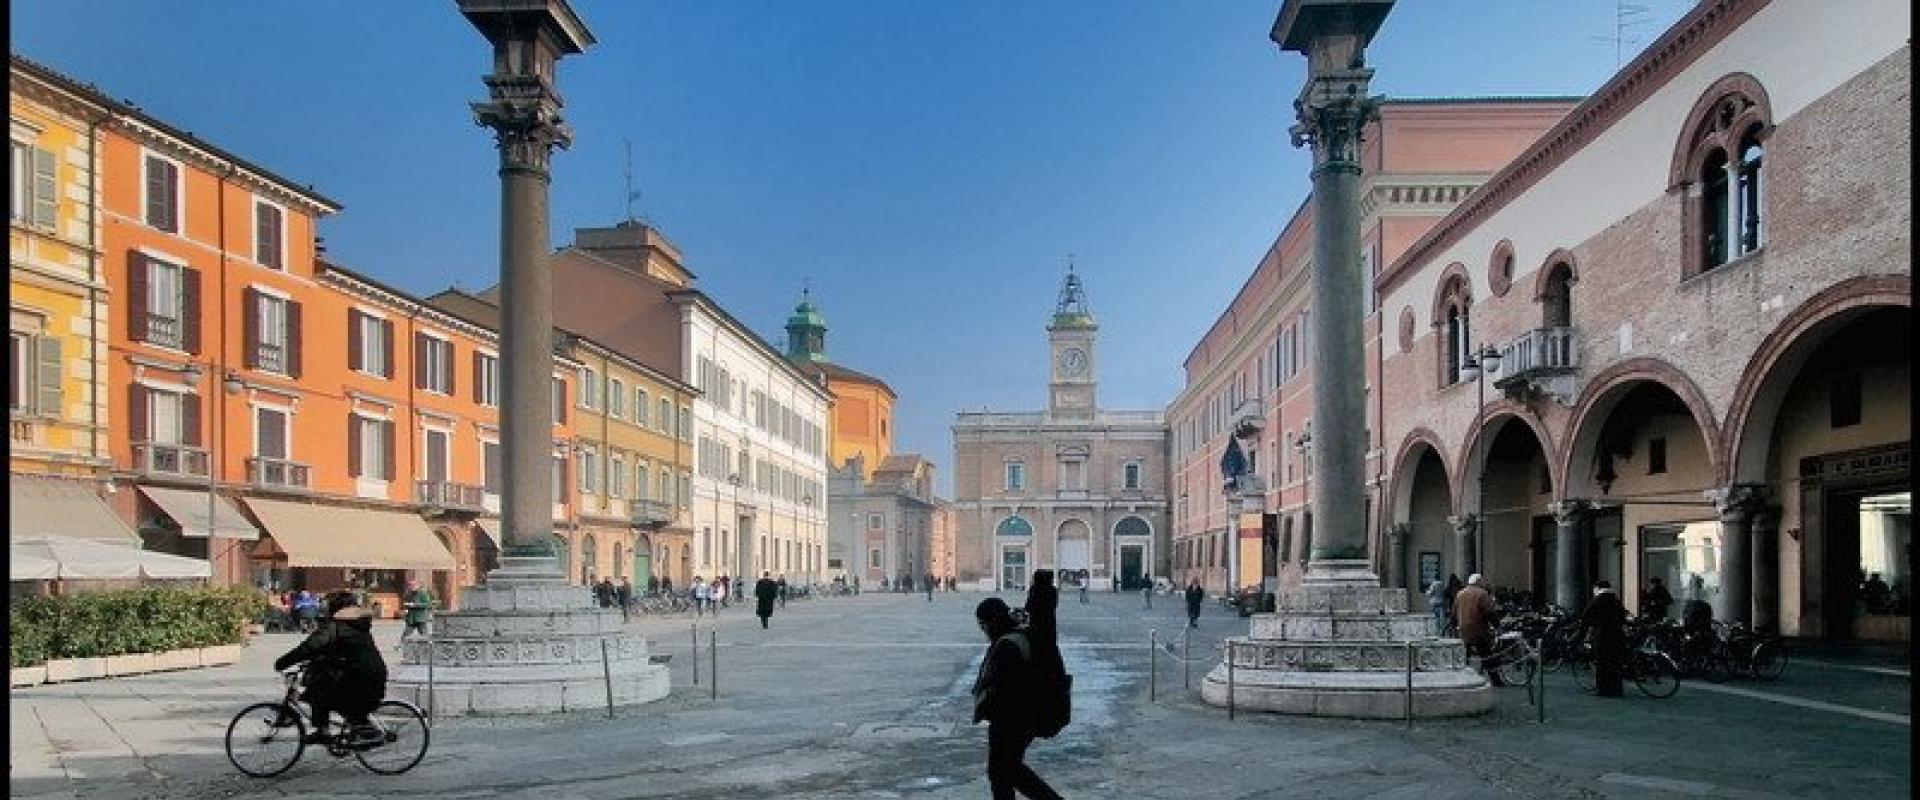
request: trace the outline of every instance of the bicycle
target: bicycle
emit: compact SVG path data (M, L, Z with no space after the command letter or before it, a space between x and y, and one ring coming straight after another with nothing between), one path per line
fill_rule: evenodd
M230 722L225 738L225 750L230 762L245 775L260 778L277 776L296 764L306 748L310 714L299 700L305 664L283 672L287 692L281 701L256 703L241 710ZM350 725L340 724L324 743L329 755L343 759L350 755L371 772L391 776L409 771L423 759L430 744L430 729L421 711L409 702L385 699L369 713L369 722L379 734L377 741L355 742Z
M1522 630L1507 630L1498 634L1493 645L1481 662L1481 668L1495 686L1529 686L1536 676L1539 650Z
M1722 653L1730 672L1749 674L1756 678L1772 680L1783 674L1788 658L1784 646L1776 637L1751 630L1737 623L1714 623L1720 641Z
M1672 658L1654 646L1654 639L1647 630L1633 629L1628 632L1629 646L1626 659L1621 663L1622 679L1631 680L1642 694L1650 698L1665 699L1674 695L1679 688L1681 671ZM1597 677L1595 671L1593 647L1591 639L1582 641L1567 661L1577 685L1589 693L1597 691Z

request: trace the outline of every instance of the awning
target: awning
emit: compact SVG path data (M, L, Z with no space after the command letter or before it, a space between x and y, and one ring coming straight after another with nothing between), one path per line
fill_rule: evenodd
M259 532L227 498L217 496L213 508L209 509L208 492L169 488L141 486L140 490L180 527L183 536L199 538L216 537L251 541L259 539ZM209 525L210 510L213 518Z
M15 474L9 476L9 539L55 536L113 542L138 546L141 540L106 504L96 492L95 483L77 480Z
M130 579L141 578L174 579L206 578L212 576L208 561L139 549L136 545L58 536L40 536L10 539L10 580L87 579Z
M381 569L450 570L455 566L451 555L420 517L407 513L249 498L245 500L277 547L285 553L290 567L340 567Z

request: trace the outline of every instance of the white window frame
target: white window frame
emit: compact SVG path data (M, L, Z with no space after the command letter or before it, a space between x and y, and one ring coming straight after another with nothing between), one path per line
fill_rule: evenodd
M35 374L37 370L37 336L29 331L10 329L11 389L17 394L9 394L9 414L19 415L32 413L35 404L36 388Z
M486 457L486 448L490 446L500 450L500 468L504 472L504 462L505 454L498 439L485 436L480 437L481 453L480 464L482 476L481 483L483 495L491 495L497 497L501 494L487 488L493 475L493 471L489 466Z
M177 201L174 207L174 235L187 238L185 223L188 218L187 209L187 193L184 186L187 171L184 165L178 160L148 149L143 148L141 156L141 173L139 218L142 224L155 230L163 230L152 224L147 218L149 199L147 188L150 184L148 172L151 158L169 163L174 167L175 179L175 196Z
M278 404L256 401L249 402L252 419L252 446L251 455L255 458L268 458L261 453L262 438L261 411L272 411L281 414L285 455L275 457L290 462L294 461L295 452L292 419L294 412L292 407Z
M624 496L626 480L626 461L623 453L615 452L609 457L607 481L607 494L611 497L618 498Z
M145 343L183 353L186 340L185 321L185 294L184 290L186 266L178 261L154 257L151 253L143 252L147 257L147 313L149 317L159 316L173 321L175 336L174 341L155 341L149 324ZM157 279L165 271L171 271L171 277L165 282ZM167 294L164 302L166 313L158 313L162 304L155 302ZM162 291L170 286L171 292Z
M452 339L425 329L418 332L428 343L423 352L417 352L412 355L417 362L425 356L426 372L426 386L421 390L443 396L451 396L453 388L453 355L456 351ZM446 348L449 356L444 362L438 357L438 350L442 347ZM450 368L442 375L439 368L444 363Z
M576 400L576 406L585 409L597 409L599 404L597 395L601 392L597 372L590 366L580 366L578 370Z
M1009 461L1004 463L1003 478L1003 489L1007 491L1023 491L1025 487L1024 461Z
M607 380L607 412L611 417L625 419L626 386L624 380L609 376Z
M385 361L389 343L386 340L386 315L357 307L354 309L359 315L357 322L361 327L359 334L361 350L358 360L360 365L356 370L359 374L384 379L390 366Z
M651 410L649 406L651 399L650 393L642 386L636 385L634 391L632 420L634 424L644 428L650 425Z
M289 311L291 300L286 294L259 286L252 286L256 294L256 301L259 305L256 312L257 328L255 369L280 375L290 375L291 369L290 341L291 337ZM278 363L269 363L265 356L265 345L275 345L278 349Z
M444 437L446 442L441 467L447 483L453 483L453 472L452 468L454 443L454 429L441 425L421 425L420 454L417 479L428 480L430 476L428 457L430 451L429 440L432 435L438 434Z
M500 402L499 361L497 354L479 349L480 368L474 379L480 387L480 404L486 407L497 408Z
M185 392L146 386L147 441L156 444L175 446L183 445L185 429L184 400ZM172 404L172 426L162 425L160 412L163 402ZM171 427L170 431L163 435L162 431Z
M252 249L250 256L255 263L264 268L285 272L288 266L288 211L284 205L256 196L250 225L252 238ZM259 260L260 241L259 209L262 205L274 209L279 216L278 266Z
M10 221L25 224L30 222L32 215L33 196L32 187L32 144L16 139L10 139Z
M579 493L585 495L598 493L598 472L596 463L599 459L599 454L597 448L593 446L584 446L577 452L576 465L576 479Z
M353 415L356 423L360 425L360 479L387 482L393 481L394 476L385 474L386 444L384 440L386 420L376 417L366 415L356 411ZM378 444L369 453L369 441Z

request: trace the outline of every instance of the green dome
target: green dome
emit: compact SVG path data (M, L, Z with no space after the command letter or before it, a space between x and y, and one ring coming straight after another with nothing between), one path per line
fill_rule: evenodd
M791 328L800 327L814 327L825 328L826 324L822 315L809 301L804 300L795 307L793 314L787 321L787 327Z

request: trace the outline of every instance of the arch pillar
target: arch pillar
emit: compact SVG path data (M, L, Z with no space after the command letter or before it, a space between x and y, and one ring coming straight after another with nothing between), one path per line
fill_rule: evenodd
M1715 505L1719 515L1721 561L1720 565L1721 585L1715 604L1715 618L1731 622L1749 623L1753 621L1753 573L1756 568L1753 557L1752 526L1755 513L1764 506L1765 486L1758 484L1739 483L1706 491L1706 495Z
M1411 527L1407 522L1391 524L1388 529L1389 550L1390 554L1386 571L1388 576L1389 586L1400 588L1408 588L1408 580L1406 560L1406 549Z
M1453 528L1455 543L1455 562L1463 579L1478 570L1479 561L1477 557L1478 533L1480 518L1475 513L1448 517L1448 521Z
M1584 552L1586 524L1594 508L1591 502L1577 498L1549 504L1548 509L1554 518L1556 526L1553 559L1554 588L1553 604L1578 612L1581 607L1580 599L1588 592L1584 582L1585 571L1581 569L1580 555Z

